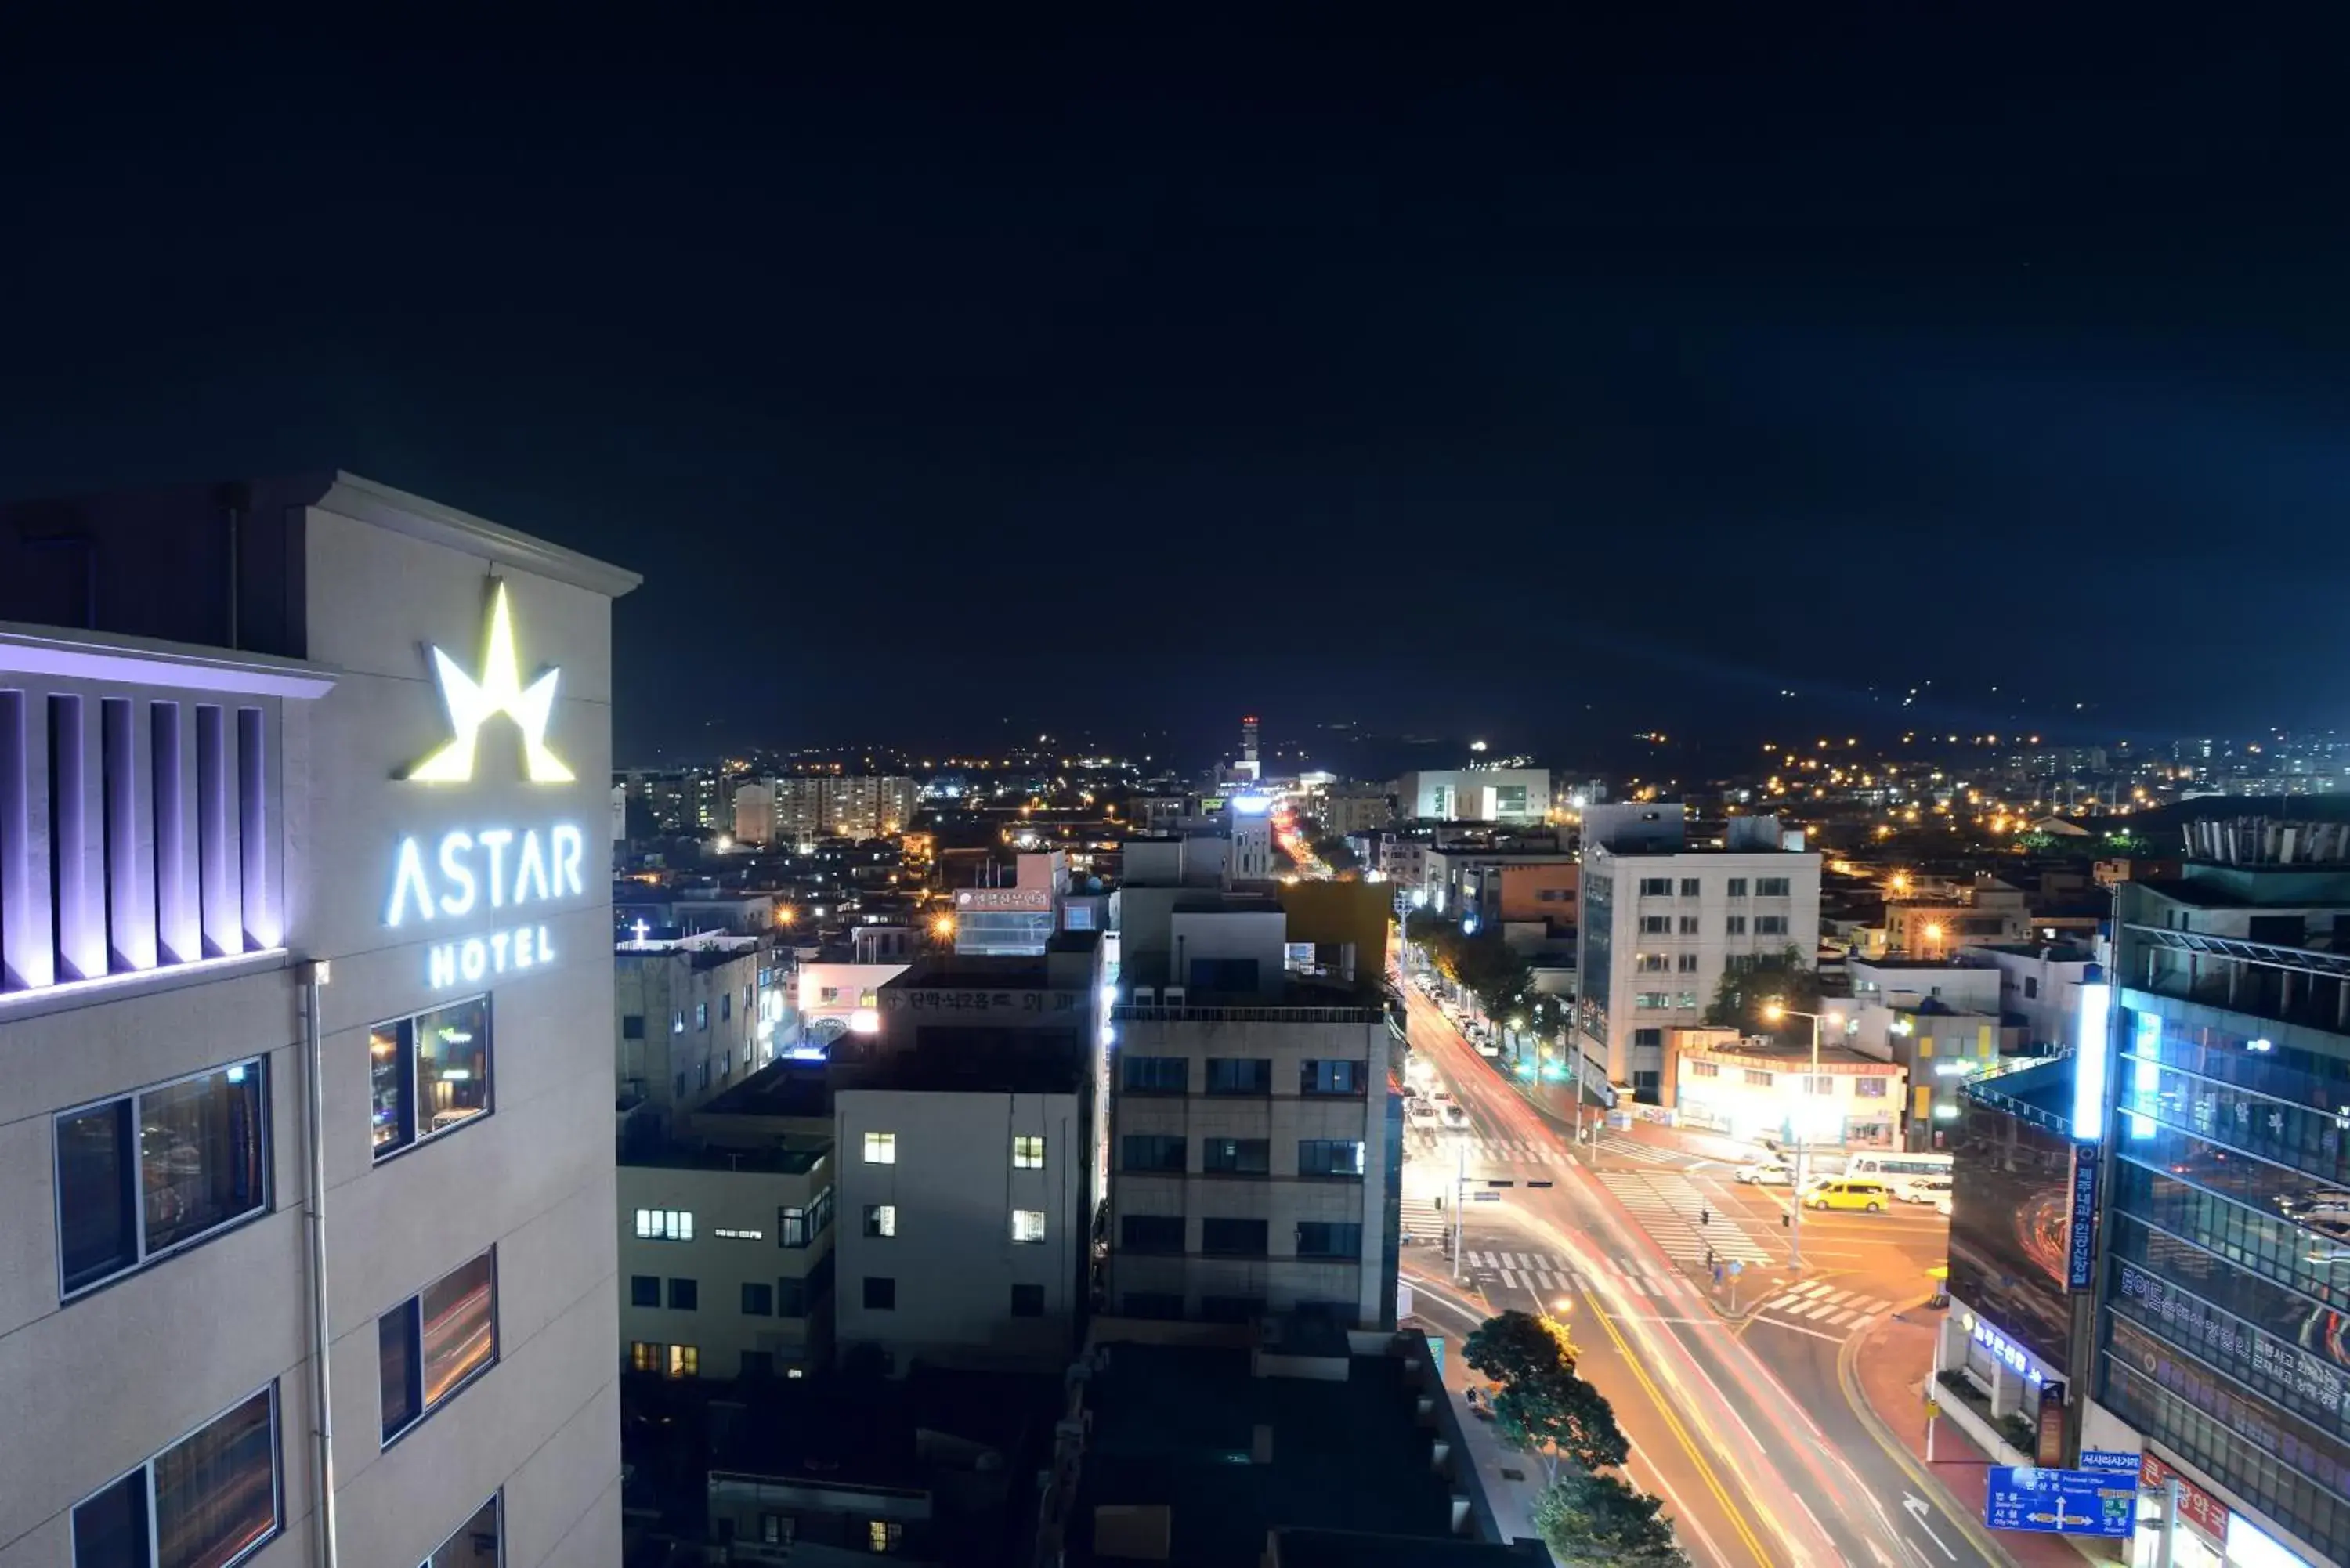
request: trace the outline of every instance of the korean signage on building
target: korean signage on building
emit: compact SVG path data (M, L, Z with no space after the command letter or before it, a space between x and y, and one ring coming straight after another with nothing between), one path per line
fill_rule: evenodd
M2162 1493L2173 1480L2179 1485L2179 1514L2215 1541L2226 1541L2230 1512L2226 1505L2178 1474L2177 1470L2148 1451L2142 1456L2138 1482L2141 1490Z
M2070 1292L2082 1293L2093 1288L2095 1225L2099 1167L2097 1151L2094 1147L2075 1145L2074 1151L2069 1225L2067 1238L2067 1282Z
M2064 1413L2066 1384L2063 1379L2048 1379L2041 1385L2036 1426L2035 1458L2043 1467L2055 1467L2064 1464L2065 1445Z
M1052 908L1051 894L1047 888L974 888L957 891L955 899L957 913L1007 912L1049 913Z
M884 1011L899 1012L1012 1014L1066 1013L1077 1011L1083 993L1070 991L1035 991L1003 992L918 988L890 988L882 993Z

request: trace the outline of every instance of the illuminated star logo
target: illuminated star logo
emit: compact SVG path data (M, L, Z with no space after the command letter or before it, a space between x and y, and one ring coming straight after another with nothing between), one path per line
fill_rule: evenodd
M512 719L521 731L526 778L535 784L572 782L574 774L546 745L545 738L560 672L551 669L525 689L521 682L505 587L501 581L494 593L479 680L470 677L439 647L430 649L452 732L451 742L409 771L410 781L431 783L463 783L472 780L478 732L487 720L501 713Z

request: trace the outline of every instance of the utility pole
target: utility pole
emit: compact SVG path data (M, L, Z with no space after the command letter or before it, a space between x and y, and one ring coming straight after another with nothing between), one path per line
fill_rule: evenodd
M1804 1012L1786 1007L1778 998L1768 999L1763 1004L1763 1017L1773 1022L1789 1015L1808 1018L1811 1027L1810 1072L1804 1082L1803 1094L1796 1098L1797 1110L1793 1116L1796 1156L1794 1171L1793 1203L1789 1217L1791 1239L1790 1268L1798 1270L1804 1265L1801 1251L1802 1216L1807 1162L1809 1112L1819 1071L1824 1016L1841 1022L1840 1015Z

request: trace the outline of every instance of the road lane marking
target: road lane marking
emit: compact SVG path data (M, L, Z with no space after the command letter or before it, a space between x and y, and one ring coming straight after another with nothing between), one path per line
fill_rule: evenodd
M1649 1398L1651 1405L1674 1436L1756 1562L1765 1568L1775 1568L1774 1559L1764 1549L1755 1532L1684 1426L1605 1308L1595 1303L1593 1313L1626 1366Z
M1765 1316L1758 1316L1750 1320L1752 1323L1834 1344L1846 1344L1848 1336L1828 1333L1805 1327L1787 1320Z
M1517 1282L1512 1271L1504 1267L1501 1272L1500 1276L1504 1287L1516 1288Z

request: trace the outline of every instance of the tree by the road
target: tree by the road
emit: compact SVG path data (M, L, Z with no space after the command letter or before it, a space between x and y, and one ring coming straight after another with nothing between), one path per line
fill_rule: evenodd
M1773 1035L1808 1043L1811 1019L1790 1014L1774 1023L1764 1016L1764 1003L1775 1000L1799 1013L1819 1012L1821 992L1818 975L1799 948L1790 945L1777 954L1758 954L1747 967L1725 971L1702 1021L1709 1026L1739 1028L1743 1033Z
M1462 1345L1468 1365L1500 1385L1492 1407L1497 1431L1513 1448L1543 1456L1548 1477L1555 1480L1562 1459L1587 1470L1621 1465L1628 1456L1628 1446L1607 1398L1576 1373L1577 1355L1565 1326L1549 1318L1510 1310L1486 1321Z
M1531 992L1534 967L1524 956L1508 946L1498 932L1484 930L1468 932L1452 920L1430 911L1414 911L1407 920L1408 940L1423 948L1439 971L1453 983L1471 992L1488 1017L1504 1018L1524 1005Z
M1688 1568L1690 1560L1676 1546L1670 1521L1661 1515L1661 1500L1639 1493L1617 1477L1572 1469L1540 1493L1533 1511L1533 1524L1561 1568Z

